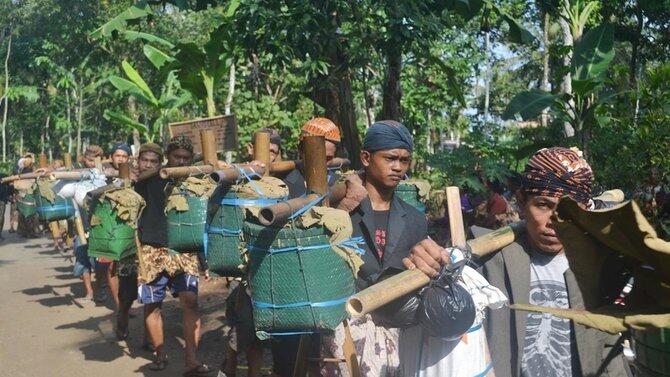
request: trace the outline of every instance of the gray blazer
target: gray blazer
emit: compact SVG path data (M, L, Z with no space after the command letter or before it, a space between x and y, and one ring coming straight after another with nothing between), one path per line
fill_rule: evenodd
M523 342L525 335L527 312L514 311L505 307L498 310L488 310L484 325L497 377L506 377L519 376L523 351ZM482 273L492 285L498 288L507 296L511 303L528 303L530 284L530 258L524 246L528 243L523 235L520 240L504 248L499 252L479 261ZM626 377L628 368L621 352L621 346L617 344L618 336L609 334L577 324L573 324L573 338L576 346L573 350L577 355L583 376L597 376ZM584 309L584 300L574 275L570 269L564 273L570 307L576 309ZM491 232L491 230L475 226L470 229L475 237Z

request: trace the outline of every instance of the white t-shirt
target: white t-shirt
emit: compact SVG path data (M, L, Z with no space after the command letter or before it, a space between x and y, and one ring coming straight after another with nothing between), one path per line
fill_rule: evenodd
M570 320L559 318L550 314L530 312L527 316L521 371L522 377L572 377L572 348L572 325ZM533 305L558 308L569 308L569 303L564 274L569 267L567 259L564 253L556 254L549 254L531 251L530 258L530 286L529 303Z

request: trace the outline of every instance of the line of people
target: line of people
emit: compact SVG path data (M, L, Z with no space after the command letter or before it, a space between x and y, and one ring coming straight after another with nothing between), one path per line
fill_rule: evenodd
M507 308L491 309L490 300L478 307L483 324L448 342L423 331L407 312L408 303L421 295L416 292L349 323L363 376L511 376L625 376L627 369L615 337L551 316L512 311ZM96 282L107 280L117 309L116 334L119 341L128 338L129 311L135 299L144 306L145 348L155 354L149 369L163 371L169 362L165 351L161 307L169 292L179 299L182 311L185 356L184 376L212 375L213 369L198 360L197 352L200 336L200 316L198 306L199 278L210 280L206 256L202 253L177 253L167 248L166 188L171 182L156 175L133 185L146 203L137 224L139 246L136 255L117 261L89 258L81 240L75 240L75 274L83 279L88 299L93 300L95 291L102 292L99 284L94 290L92 275L96 275ZM344 179L347 189L345 197L333 205L350 213L354 237L362 237L363 263L356 280L356 289L361 290L405 269L419 269L430 276L437 276L454 261L444 246L429 238L426 216L394 194L394 190L409 172L414 147L411 133L398 121L378 121L367 130L359 158L363 168L352 175L329 174L329 184ZM570 196L586 207L591 199L593 173L588 163L573 150L564 148L547 148L533 155L521 176L518 202L527 224L525 236L488 259L471 261L474 280L499 295L498 300L563 308L581 308L584 293L575 281L565 257L563 245L552 227L552 219L559 197ZM218 376L235 376L240 353L246 354L249 376L260 376L264 349L272 348L274 375L293 376L300 340L299 336L285 336L262 342L255 336L249 287L243 281L228 295L226 316L231 326L226 357ZM161 167L191 166L194 157L193 144L185 136L176 136L169 141L165 150L153 142L142 145L136 158L132 177ZM110 149L111 161L93 178L71 194L82 216L86 220L86 193L110 183L104 175L130 159L132 150L123 142ZM338 328L331 334L314 335L311 340L309 360L343 357L343 329ZM328 160L334 158L340 142L338 126L324 118L314 118L303 126L301 135L325 136ZM305 175L297 168L284 178L292 198L305 194ZM347 375L345 368L337 363L312 363L311 373L330 376ZM103 154L101 147L89 146L84 153L83 168L96 169L96 162ZM282 142L276 130L262 129L270 134L272 161L282 153ZM475 226L471 232L476 236L488 231ZM616 269L613 278L624 272Z

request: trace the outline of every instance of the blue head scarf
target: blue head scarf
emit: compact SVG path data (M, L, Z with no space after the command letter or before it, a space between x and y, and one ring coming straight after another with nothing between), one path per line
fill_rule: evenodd
M114 154L115 151L120 150L126 152L129 156L132 155L132 151L130 147L126 143L122 142L118 142L112 146L110 154Z
M363 150L373 152L381 150L400 149L405 149L412 152L413 148L413 142L412 137L408 129L402 124L396 121L390 120L384 120L373 123L368 129L363 142Z

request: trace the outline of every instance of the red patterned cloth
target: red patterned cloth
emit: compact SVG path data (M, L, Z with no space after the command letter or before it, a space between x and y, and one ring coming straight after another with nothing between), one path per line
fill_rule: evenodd
M589 164L581 157L581 153L576 149L571 149L560 147L540 149L529 161L522 176L522 191L526 194L553 197L569 196L579 202L586 203L591 199L591 189L593 181L593 173Z

